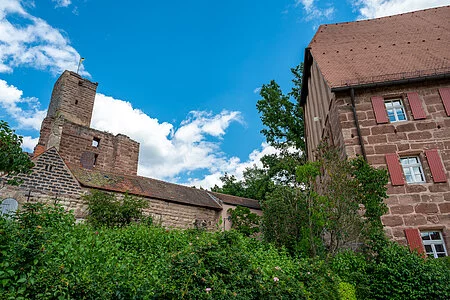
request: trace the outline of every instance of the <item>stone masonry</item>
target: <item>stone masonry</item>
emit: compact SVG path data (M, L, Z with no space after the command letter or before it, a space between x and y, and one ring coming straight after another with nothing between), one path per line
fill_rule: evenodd
M136 175L137 171L139 151L139 143L122 134L115 135L90 128L91 121L97 83L93 83L73 72L65 71L60 77L55 84L47 115L42 124L39 142L35 149L35 156L48 149L55 147L63 159L68 163L79 164L86 168L95 169L124 174Z
M355 105L368 162L376 168L386 168L385 154L396 153L400 156L416 155L420 158L425 177L425 183L394 186L388 183L388 191L389 197L386 201L390 212L382 218L388 235L401 243L406 243L404 229L410 227L428 230L438 229L443 231L444 238L450 238L450 189L448 181L443 183L434 183L424 150L437 149L446 170L450 170L450 118L446 114L438 89L450 86L450 80L443 80L413 85L409 84L380 88L357 90L355 94ZM336 102L338 106L340 124L345 150L348 156L362 155L351 107L350 96L343 93L336 93ZM403 101L407 116L407 121L393 123L377 124L371 101L372 95L381 95L384 99L399 98ZM415 120L411 112L411 108L406 95L407 92L417 92L426 115L425 119ZM446 247L450 249L448 242Z

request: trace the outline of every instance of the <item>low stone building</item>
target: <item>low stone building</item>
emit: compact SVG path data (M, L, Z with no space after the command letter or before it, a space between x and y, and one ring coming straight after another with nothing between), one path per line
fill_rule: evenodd
M211 230L220 228L229 230L228 209L239 205L251 208L255 212L262 214L257 200L235 197L170 183L137 175L137 170L139 151L139 143L122 134L115 135L90 128L93 107L97 83L93 83L73 72L65 71L55 84L47 115L42 124L40 138L32 159L35 165L30 174L21 176L22 182L20 186L12 186L0 183L0 202L6 198L8 203L15 200L20 205L27 202L59 203L69 210L73 210L76 218L83 219L88 212L83 196L92 189L114 193L119 197L126 193L148 200L149 205L145 212L164 227L189 228L199 227Z
M450 6L441 7L377 19L326 25L320 26L305 52L304 72L301 103L304 109L305 127L308 157L314 160L314 151L322 139L327 138L330 143L340 148L343 156L352 157L360 154L374 167L388 169L390 177L387 204L390 210L382 219L387 234L393 239L434 257L447 255L450 244L450 188L449 184L450 156Z

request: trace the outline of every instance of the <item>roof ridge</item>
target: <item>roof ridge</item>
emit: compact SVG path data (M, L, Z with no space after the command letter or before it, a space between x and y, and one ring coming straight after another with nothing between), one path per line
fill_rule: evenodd
M361 19L357 20L332 23L321 24L316 32L316 34L323 25L323 27L341 25L345 24L356 23L368 22L382 19L386 19L406 15L411 15L427 11L435 10L440 9L447 7L450 8L450 5L444 5L442 6L437 6L435 7L418 10L408 11L410 12L399 13L392 15L385 16L373 18L365 19Z

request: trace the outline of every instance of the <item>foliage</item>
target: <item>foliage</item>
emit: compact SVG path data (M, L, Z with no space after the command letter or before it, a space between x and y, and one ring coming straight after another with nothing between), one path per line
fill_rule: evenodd
M46 206L40 203L30 204L28 203L23 205L22 209L14 216L15 220L0 218L0 281L1 285L0 294L5 295L11 295L12 299L18 299L26 295L27 285L36 283L37 277L37 270L44 262L42 258L43 254L46 250L47 246L55 237L64 235L72 230L75 220L72 214L66 214L61 206Z
M365 257L361 254L348 251L336 255L332 262L332 269L344 280L355 286L358 299L446 299L450 293L450 270L446 265L444 261L437 259L425 259L415 253L411 253L408 249L394 242L387 242L386 246L381 249L377 256L369 256Z
M243 173L244 180L240 181L233 175L226 174L220 178L222 182L222 187L214 186L211 190L215 192L253 199L257 200L261 200L265 199L266 194L272 191L274 187L274 183L270 180L270 175L268 174L266 169L256 168L258 167L254 166L246 169Z
M23 174L30 173L31 169L34 165L27 154L22 151L21 147L22 141L22 137L15 134L14 130L10 129L8 123L0 119L0 175L4 174L8 174L9 179L21 173ZM16 185L21 182L16 179L11 179L7 183Z
M41 204L28 204L13 220L0 218L0 293L2 299L231 299L354 299L355 291L358 299L445 299L450 292L450 271L443 259L424 259L406 248L391 242L376 255L366 255L349 251L340 252L327 260L292 257L284 250L256 239L248 238L236 231L210 233L196 230L167 230L161 227L133 224L129 226L113 228L103 227L97 229L85 224L75 225L73 215L64 211L60 206L45 206Z
M356 300L356 290L354 286L349 283L345 282L340 282L338 286L339 295L341 300Z
M255 239L250 239L235 231L210 233L193 230L167 230L161 227L145 226L138 224L117 228L104 227L96 229L88 225L74 225L73 216L59 208L39 206L18 215L17 221L0 219L1 254L0 259L0 293L3 299L105 299L147 299L151 298L174 299L267 299L337 299L337 280L323 261L293 259L285 252ZM33 251L21 251L22 247Z
M104 192L97 190L91 190L90 194L84 196L84 199L87 201L89 213L88 217L88 221L92 226L97 227L105 226L110 227L120 227L128 225L134 221L146 219L147 220L143 213L143 209L147 207L149 203L145 200L128 194L125 194L121 200L115 194Z
M232 228L236 230L245 236L249 237L259 232L260 221L260 217L256 214L251 212L249 208L238 205L235 209L230 208L228 211L230 214L232 224Z
M264 126L262 132L270 146L277 148L277 153L264 156L261 160L263 164L262 168L254 166L245 170L243 180L238 180L233 176L226 175L221 177L222 183L222 187L215 186L212 191L264 201L267 195L275 189L275 184L295 184L295 168L305 162L304 149L305 149L303 115L302 109L298 102L302 76L303 64L302 64L290 70L294 76L293 82L294 86L289 94L284 94L278 84L273 80L268 84L262 85L260 93L261 98L257 103L257 108Z
M264 84L261 89L260 94L263 99L259 100L256 106L259 113L261 113L261 119L265 128L260 132L265 136L268 143L278 148L294 147L297 149L304 149L304 128L302 114L302 110L299 104L292 101L288 95L284 95L279 85L273 80L268 84Z
M263 234L264 240L268 242L273 243L278 247L286 247L290 253L304 253L309 247L307 243L303 237L304 235L302 231L304 217L306 209L301 190L281 185L277 185L276 189L272 193L268 194L266 200L262 205L263 213L261 226Z
M349 160L340 158L339 150L324 144L319 147L319 153L315 161L297 166L297 185L278 185L272 193L268 194L262 206L263 210L263 232L265 240L287 248L290 252L313 257L337 253L340 249L350 247L354 248L360 245L366 245L376 252L378 247L382 247L385 240L380 217L387 210L383 200L386 196L387 173L383 170L378 170L370 166L361 158Z

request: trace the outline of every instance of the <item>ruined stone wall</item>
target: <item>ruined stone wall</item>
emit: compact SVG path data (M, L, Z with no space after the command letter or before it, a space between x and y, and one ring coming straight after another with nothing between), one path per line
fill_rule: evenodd
M116 173L130 175L136 175L137 171L139 151L139 143L132 140L126 136L120 134L115 136L109 133L89 128L65 121L62 132L59 152L66 162L79 165L90 168ZM96 146L93 146L94 138L96 141Z
M357 113L368 161L372 165L378 168L386 168L386 162L385 155L389 153L397 153L399 157L412 155L419 156L424 171L426 183L408 184L397 186L388 183L388 191L389 197L386 201L390 211L382 218L388 235L401 243L406 243L404 229L412 227L422 230L433 229L442 230L447 243L447 249L450 249L450 190L448 181L450 168L450 118L446 115L443 103L438 91L441 87L450 87L450 80L444 80L415 84L409 84L355 91ZM350 157L361 154L361 150L353 117L349 93L337 93L336 97L339 102L339 114L345 146L345 152ZM405 107L408 121L382 124L377 124L371 101L371 96L380 96L385 99L394 98L401 98ZM439 156L443 163L448 182L434 184L424 151L429 149L437 149ZM409 102L406 96L407 92L417 92L421 103L426 115L426 119L414 120Z
M139 143L122 134L115 135L73 123L60 118L55 119L51 118L46 118L43 122L41 129L41 134L39 143L35 150L35 156L49 148L55 147L61 156L67 163L81 165L88 168L101 170L120 174L133 175L137 174L139 150Z

